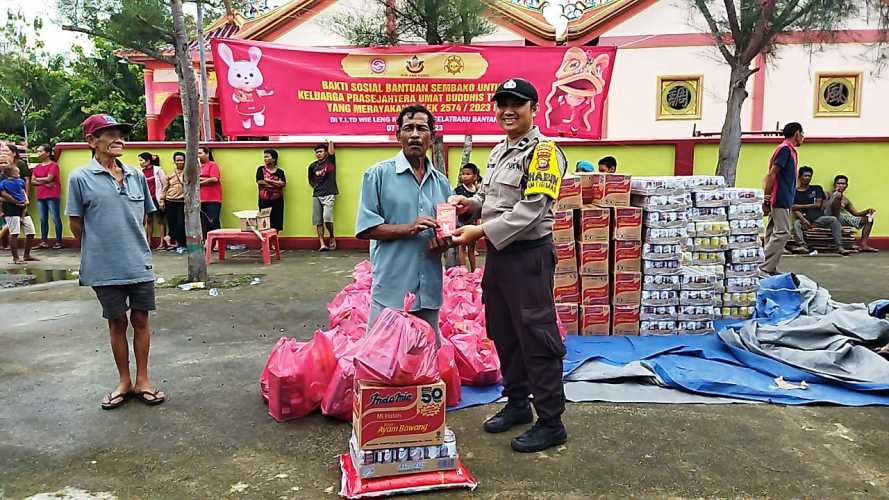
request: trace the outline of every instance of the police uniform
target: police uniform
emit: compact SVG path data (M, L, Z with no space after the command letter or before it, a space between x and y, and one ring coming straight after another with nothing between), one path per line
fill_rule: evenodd
M567 162L564 155L553 142L546 139L535 126L523 136L514 141L505 140L496 145L490 155L483 184L469 206L480 215L488 249L482 283L488 335L495 343L501 363L505 396L527 408L528 395L534 394L533 404L541 421L557 422L561 426L560 416L564 412L565 400L562 378L562 359L566 352L558 331L554 301L552 293L556 256L552 239L553 214L552 209Z

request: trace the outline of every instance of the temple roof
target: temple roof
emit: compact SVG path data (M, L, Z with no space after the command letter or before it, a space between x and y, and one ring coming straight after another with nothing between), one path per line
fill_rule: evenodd
M580 45L590 42L607 30L631 16L653 4L654 0L484 0L488 7L487 16L491 21L512 31L536 45L554 45L558 28L554 26L560 24L568 45ZM221 17L208 26L204 37L207 43L214 38L235 38L261 41L272 40L318 14L337 0L291 0L253 19L247 19L239 14ZM120 50L117 54L138 63L144 63L154 59L138 51ZM197 42L193 40L189 47L193 52L193 59L197 59ZM173 55L171 47L164 50L165 54Z
M573 44L582 44L591 41L610 28L655 2L648 0L567 0L563 1L553 0L546 1L536 0L485 0L489 8L489 17L493 22L518 32L532 42L543 45L552 45L557 35L553 15L567 22L566 42Z

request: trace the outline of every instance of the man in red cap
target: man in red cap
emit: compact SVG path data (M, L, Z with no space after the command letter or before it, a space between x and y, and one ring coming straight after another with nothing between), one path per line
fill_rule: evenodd
M108 320L112 350L119 375L119 385L100 402L103 409L117 408L134 396L149 406L165 402L165 394L149 382L147 366L150 346L149 311L155 309L154 277L152 257L144 229L145 218L155 210L145 178L139 170L123 164L118 158L123 155L125 144L122 137L132 129L131 125L119 122L106 113L89 116L82 124L85 138L93 153L92 160L72 173L68 181L68 195L66 209L71 229L81 246L80 285L92 287L103 309L103 317ZM136 378L132 380L129 366L128 325L127 311L134 330L134 351L136 362Z

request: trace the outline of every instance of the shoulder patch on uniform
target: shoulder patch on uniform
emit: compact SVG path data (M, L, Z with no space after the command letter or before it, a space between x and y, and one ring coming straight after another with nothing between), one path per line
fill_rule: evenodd
M534 150L529 167L527 186L525 190L525 195L542 194L554 199L558 198L562 179L562 175L556 155L556 146L554 141L543 141L538 143Z

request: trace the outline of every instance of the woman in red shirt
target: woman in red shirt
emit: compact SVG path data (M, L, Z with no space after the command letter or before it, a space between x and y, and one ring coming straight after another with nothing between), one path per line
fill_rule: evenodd
M37 156L40 163L32 169L32 185L36 186L36 194L39 208L41 224L41 242L36 248L41 249L50 248L48 241L49 223L49 215L52 215L55 228L56 243L51 248L62 249L62 226L60 210L61 179L59 165L54 161L53 148L48 144L43 144L37 147Z
M201 219L203 235L205 239L208 231L221 228L220 219L222 200L222 188L220 170L218 165L213 159L212 151L206 146L198 146L198 157L201 164L200 178Z
M161 238L156 250L170 250L175 248L167 244L168 241L165 220L164 194L166 190L167 182L167 177L160 165L160 160L157 155L147 152L143 152L138 155L138 160L147 184L150 195L157 211L147 216L146 235L150 247L156 223L161 228Z

